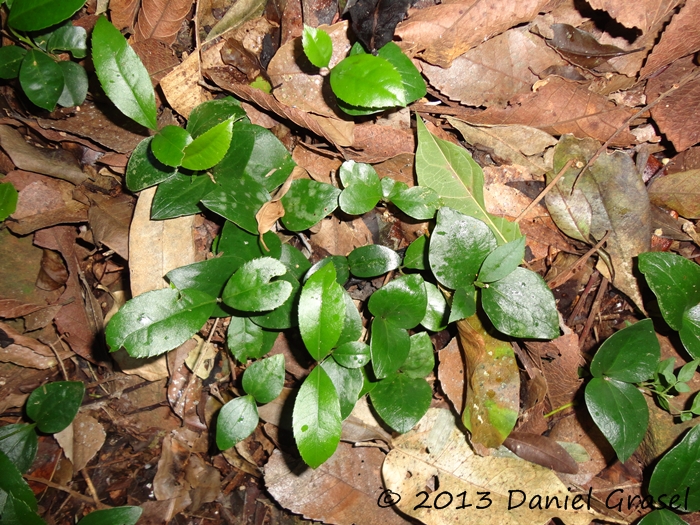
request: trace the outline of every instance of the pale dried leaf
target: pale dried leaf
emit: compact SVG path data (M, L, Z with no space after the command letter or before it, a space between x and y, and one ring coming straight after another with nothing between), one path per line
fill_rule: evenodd
M679 3L675 0L642 0L638 2L629 2L614 0L589 0L588 4L594 9L606 11L611 17L626 27L631 28L635 27L639 29L643 32L646 32L656 24L658 20L666 15L674 6Z
M191 485L192 489L191 493L192 503L189 509L190 512L195 512L200 508L202 504L213 502L221 492L221 479L219 470L207 464L197 455L192 455L185 469L185 480Z
M191 455L191 451L190 447L172 434L168 434L164 439L162 445L161 454L158 462L157 471L153 483L153 492L157 500L169 500L187 496L191 485L185 479L185 470Z
M163 41L168 44L172 44L175 40L183 22L191 10L192 4L192 0L142 0L141 8L139 12L138 19L135 29L134 40L138 42L151 38Z
M188 119L191 110L200 104L212 98L210 93L199 84L200 79L199 62L199 53L195 52L189 56L178 66L160 80L160 85L170 106L178 113Z
M385 431L377 420L373 412L370 410L367 396L362 396L357 402L350 415L343 421L342 426L341 440L351 443L356 443L366 441L381 440L387 443L391 443L391 435Z
M71 461L75 472L83 469L99 451L102 447L106 438L106 433L103 426L97 419L80 411L69 426L61 432L54 434L54 436L63 449L66 456Z
M233 3L228 10L207 35L204 42L209 42L230 30L238 27L250 20L260 16L264 11L266 0L240 0Z
M700 218L700 170L696 169L669 175L656 179L649 188L649 195L652 203L676 211L681 216L690 219L695 219Z

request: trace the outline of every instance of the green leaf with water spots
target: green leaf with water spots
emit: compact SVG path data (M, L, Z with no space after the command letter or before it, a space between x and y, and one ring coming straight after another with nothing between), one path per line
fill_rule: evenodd
M291 231L297 232L308 229L333 212L337 207L340 190L329 184L319 182L308 179L298 179L293 181L289 190L281 200L286 213L282 220L283 225Z
M375 244L357 247L348 254L347 258L350 271L354 276L364 278L373 278L398 268L401 263L401 258L399 254L387 247Z
M268 257L262 257L245 263L230 279L224 289L222 297L224 303L236 309L251 312L258 312L272 310L282 305L290 296L292 292L292 285L284 280L272 280L273 278L284 275L287 271L285 266L278 260Z
M246 395L234 399L225 404L220 411L216 423L216 441L217 447L221 450L226 450L231 448L246 438L253 433L259 421L259 417L255 400L252 395Z

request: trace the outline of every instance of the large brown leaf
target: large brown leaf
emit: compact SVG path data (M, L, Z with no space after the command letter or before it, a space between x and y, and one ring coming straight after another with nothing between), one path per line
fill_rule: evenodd
M120 30L132 27L134 23L141 1L142 0L110 0L109 7L112 23Z
M422 51L421 58L432 64L447 68L455 58L489 38L521 23L531 21L549 1L545 0L524 0L517 2L506 0L469 0L460 2L446 3L411 12L408 18L398 26L396 33L403 41L412 44L416 51Z
M605 11L618 22L628 28L636 27L643 32L646 32L655 25L660 15L669 11L669 5L677 5L677 0L642 0L633 2L616 0L589 0L588 3L592 8Z
M152 38L171 44L175 41L177 34L181 27L183 21L189 13L193 4L191 0L143 0L135 29L134 40L140 41Z

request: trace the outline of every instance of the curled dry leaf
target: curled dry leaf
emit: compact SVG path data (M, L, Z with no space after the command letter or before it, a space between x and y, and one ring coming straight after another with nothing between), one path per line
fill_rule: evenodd
M571 474L575 474L579 471L576 462L563 447L554 440L545 436L523 432L512 432L504 442L504 446L523 459L559 472Z
M0 361L7 363L12 363L19 366L24 367L40 369L47 369L55 367L57 364L56 354L47 346L33 338L21 334L17 332L10 326L0 322L0 340L3 342L0 345ZM72 352L66 352L61 349L58 356L62 359L70 356Z
M263 234L269 231L273 227L277 220L284 216L285 212L284 207L281 201L282 197L288 192L295 177L295 172L296 168L292 171L287 179L281 187L276 192L272 197L270 201L266 202L255 215L256 220L258 224L258 232L260 236L260 241L265 249L267 249L263 238Z
M181 27L183 21L191 10L192 4L192 0L142 0L134 35L135 41L141 41L152 38L171 44L175 41L177 34Z

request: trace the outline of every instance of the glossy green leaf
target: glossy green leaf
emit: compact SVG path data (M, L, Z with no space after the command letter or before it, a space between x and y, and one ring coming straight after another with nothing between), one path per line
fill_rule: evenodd
M0 476L0 492L3 491L26 504L32 511L37 511L37 505L36 499L31 489L23 478L21 473L4 452L0 451L0 472L2 472L2 476Z
M691 381L700 363L700 358L696 358L682 366L678 373L678 381L685 382Z
M35 389L27 399L26 408L27 415L36 422L39 430L45 433L56 433L65 429L75 418L82 403L85 390L84 384L79 381L59 381L45 384Z
M175 172L171 177L159 183L152 203L151 214L151 220L162 220L201 213L204 207L199 202L209 194L218 188L207 174L189 175Z
M479 271L478 280L483 283L490 283L501 279L505 277L518 267L524 258L525 252L525 235L514 241L512 241L498 247L486 257Z
M340 190L329 184L319 182L308 179L298 179L293 181L289 190L281 200L285 210L285 215L282 219L283 226L291 231L303 231L313 226L336 209Z
M8 217L15 212L18 200L18 192L11 183L0 183L0 221L4 221Z
M215 188L206 195L201 201L204 206L251 233L258 234L258 225L255 216L258 211L271 197L265 187L251 176L244 173L239 175L232 173L220 172L218 168L223 163L219 163L215 169L216 173L214 177L216 181Z
M0 427L0 450L5 454L21 473L27 472L31 466L36 456L38 445L38 439L34 428L35 424L10 424Z
M151 143L154 137L148 137L140 142L131 154L127 167L125 178L127 186L131 191L136 192L159 183L173 176L178 170L166 166L157 160L151 149Z
M455 290L452 297L452 302L450 306L450 313L448 323L450 323L470 317L476 313L476 309L475 286L468 286L468 287Z
M404 363L400 368L405 375L411 378L424 378L430 374L433 370L435 365L434 348L429 335L425 332L421 332L410 336L410 348L409 353Z
M392 195L394 188L397 183L395 180L388 176L381 179L380 180L382 192L382 198L386 200L390 200L390 196Z
M330 37L327 32L319 29L308 26L305 23L302 35L302 44L305 55L314 66L321 68L328 66L332 55L333 45Z
M155 96L149 74L139 58L129 45L124 36L102 15L96 22L92 35L92 57L96 73L105 92L110 99L120 111L138 123L151 129L157 129L156 109Z
M432 188L423 186L414 186L398 192L397 194L391 197L391 202L399 208L403 212L414 219L421 220L429 220L434 218L436 212L440 206L440 197Z
M153 138L151 144L151 149L157 160L166 166L177 167L181 165L185 155L183 150L194 140L189 132L184 129L174 125L168 125L161 129Z
M448 323L450 313L445 298L438 288L433 284L428 282L424 282L427 298L427 306L425 315L420 324L429 330L436 332L445 329Z
M307 279L316 272L328 264L332 264L335 268L336 274L336 281L342 286L346 283L349 278L349 266L347 257L343 256L330 256L322 259L313 265L307 272L304 279Z
M208 130L225 121L231 119L235 121L245 118L246 114L239 101L230 96L221 99L206 101L196 106L190 113L186 129L193 138L197 138Z
M338 346L351 342L357 342L362 335L363 329L362 319L358 310L353 300L347 292L344 292L345 307L345 311L343 323L343 328L336 344Z
M370 398L373 406L384 422L397 432L405 433L412 429L415 425L425 414L429 408L432 397L432 389L425 379L409 377L405 374L398 373L378 383L376 387L370 392Z
M229 148L233 134L233 129L234 119L230 118L205 132L199 136L186 146L183 151L184 155L182 162L182 166L187 169L194 170L206 170L218 164L225 156Z
M405 55L397 44L393 42L389 42L377 51L378 56L387 60L394 66L401 76L401 80L404 91L405 106L417 100L426 95L427 91L426 84L421 74L408 56Z
M371 165L363 163L357 163L351 160L343 163L340 168L339 173L344 188L339 197L339 204L341 209L346 213L353 215L360 215L369 211L374 208L382 197L382 190L379 178L375 170Z
M336 344L342 331L346 310L345 293L343 289L336 281L335 267L329 263L309 277L303 287L299 301L298 312L298 319L301 336L308 351L315 360L320 361L329 353Z
M612 379L593 378L586 387L585 394L586 405L595 423L612 446L621 462L626 461L638 447L644 437L647 429L649 417L648 408L643 395L635 386Z
M243 374L242 385L246 393L252 395L257 403L262 404L269 403L279 396L284 386L285 370L285 362L283 354L279 354L257 361L248 366Z
M74 14L85 4L85 0L63 0L56 2L52 0L16 0L12 5L8 21L8 25L17 30L24 31L36 31L59 23L69 18Z
M332 359L328 359L322 362L321 366L328 375L334 385L339 398L341 417L342 420L346 419L352 411L357 401L363 385L363 373L357 368L348 368L342 366Z
M272 310L283 304L290 296L292 292L292 285L284 280L278 280L272 281L273 277L283 276L287 271L285 266L277 260L269 257L263 257L245 263L230 279L226 285L222 297L224 303L238 310L253 312Z
M658 365L660 357L660 346L654 330L652 319L644 319L615 333L606 339L595 354L590 366L591 374L595 377L608 377L627 383L638 383L651 378Z
M74 62L68 61L62 61L57 63L62 70L64 77L64 83L63 90L58 100L58 104L64 107L78 106L83 103L87 95L88 89L88 77L84 68L80 65Z
M143 512L143 508L136 506L124 506L105 509L95 510L80 520L77 525L135 525Z
M666 509L657 509L644 516L638 523L638 525L687 525L687 523L676 514Z
M226 450L231 448L246 438L253 433L259 421L259 417L255 400L252 395L246 395L234 399L225 404L219 412L216 424L216 439L217 447L221 450Z
M656 296L662 314L667 324L676 331L680 331L684 323L683 317L686 310L700 303L700 265L676 254L665 252L649 252L638 254L639 269L644 275L649 286Z
M497 238L499 245L521 237L518 225L493 216L486 211L483 194L484 177L481 169L471 156L467 150L448 141L437 138L428 131L422 120L417 118L418 143L415 168L419 184L433 189L441 197L443 205L485 222Z
M496 329L507 335L520 338L552 339L559 336L559 320L553 295L543 279L537 274L524 268L517 268L502 279L490 284L481 291L482 306Z
M365 108L385 108L397 106L405 106L407 102L401 76L397 69L387 60L370 54L348 56L331 70L330 79L331 88L337 97L348 104Z
M216 298L195 289L179 291L173 288L165 288L144 293L128 301L111 319L107 326L105 333L107 343L113 352L124 346L131 357L151 357L159 355L179 346L199 331L210 316L216 304Z
M279 259L298 280L301 280L306 273L311 267L310 261L305 257L301 251L287 243L281 245ZM267 243L267 236L265 236L266 244L270 247Z
M368 308L373 315L390 321L394 325L401 328L410 329L419 324L425 315L427 307L427 296L422 277L416 274L402 276L393 280L385 286L373 293L368 302Z
M685 435L681 441L662 457L655 467L649 482L649 493L658 499L663 494L669 495L667 501L675 494L681 495L676 508L683 512L695 512L700 510L700 494L697 489L700 484L700 426L694 426Z
M372 367L375 375L379 380L387 377L397 371L404 363L408 355L410 348L410 339L408 333L405 329L398 327L389 321L381 317L375 317L372 321L371 328L370 351L372 362Z
M278 278L289 283L292 288L290 296L282 305L271 311L251 316L251 320L255 323L264 328L274 330L282 330L298 325L297 312L297 307L301 291L301 287L298 280L289 272Z
M19 74L21 64L27 53L26 49L18 46L11 45L0 48L0 78L5 79L11 79L16 78Z
M241 363L245 363L247 359L259 359L271 350L278 336L278 332L269 331L264 329L255 323L248 317L239 317L234 315L231 318L227 331L227 346L234 357Z
M341 417L339 397L331 379L321 365L313 369L300 388L294 404L293 415L293 431L296 443L302 458L309 467L316 468L332 456L339 444L341 432Z
M669 386L675 384L676 378L674 372L676 357L671 357L660 361L657 367L656 372L659 376L663 377Z
M396 269L401 265L401 256L390 248L376 244L371 244L356 248L348 254L347 258L350 271L354 276L364 278L370 278L379 276Z
M464 288L474 284L478 271L487 255L497 247L496 239L486 224L479 220L449 208L443 207L438 211L436 227L430 237L429 256L430 266L434 275L441 284L451 289Z
M41 108L52 111L61 96L64 86L64 78L63 69L51 58L41 51L29 50L22 62L19 73L19 80L23 90L31 102Z
M231 256L236 257L246 262L257 258L266 256L280 259L283 249L280 238L273 232L267 232L263 237L265 244L269 250L267 252L261 242L258 234L252 234L244 230L232 222L227 221L222 228L217 246L216 253L225 256Z
M683 323L679 335L684 346L690 355L694 358L700 358L700 304L687 309L684 313L683 318Z
M365 343L358 341L352 341L343 344L337 347L332 354L333 359L340 365L347 368L360 368L366 365L370 360L370 347Z
M52 32L49 37L46 44L46 50L49 54L58 51L66 51L71 53L75 59L80 59L85 58L87 54L87 33L84 27L74 25L70 23L66 23Z
M403 266L406 268L421 270L425 270L429 267L428 250L427 235L421 235L409 245L406 250L403 262Z
M12 494L9 494L4 502L4 506L0 507L0 511L2 511L2 521L3 525L47 525L45 521L23 501L19 499Z

